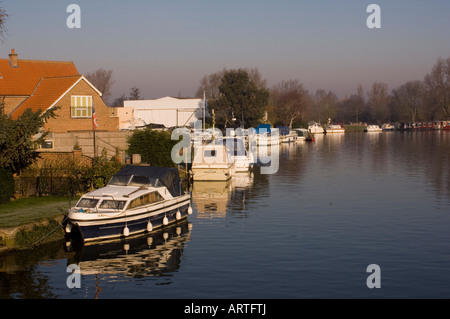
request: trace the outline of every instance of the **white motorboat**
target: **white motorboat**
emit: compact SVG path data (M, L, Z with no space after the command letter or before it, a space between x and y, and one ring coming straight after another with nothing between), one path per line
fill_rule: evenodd
M230 179L235 172L236 166L223 144L210 143L206 145L194 145L194 157L191 168L194 181L218 181Z
M314 134L321 134L325 133L325 131L322 126L318 123L314 122L310 122L308 128L309 133Z
M380 132L382 131L382 127L381 129L378 125L369 125L365 127L364 131L367 132Z
M247 172L252 168L255 163L253 153L248 151L246 148L244 139L237 137L226 137L219 139L215 140L215 143L219 145L224 145L231 159L235 164L235 172Z
M84 242L123 237L154 230L185 219L191 211L189 194L185 194L181 186L178 170L174 168L128 165L115 174L107 186L94 190L83 195L74 207L70 209L67 217L68 221L65 228L67 234L79 234Z
M392 131L396 128L393 125L389 123L386 123L382 125L382 130L385 131Z
M345 133L345 129L341 125L331 124L326 126L325 131L327 134L330 133Z

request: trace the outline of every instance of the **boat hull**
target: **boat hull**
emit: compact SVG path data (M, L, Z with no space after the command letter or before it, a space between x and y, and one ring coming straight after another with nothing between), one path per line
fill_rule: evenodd
M188 213L188 209L190 205L190 197L188 196L183 200L173 200L162 205L156 205L154 210L142 208L138 209L134 212L129 212L121 214L115 214L121 216L101 217L107 214L83 214L87 216L84 219L81 213L69 215L68 228L71 229L70 234L76 236L77 232L76 229L84 242L98 241L108 239L124 237L155 230L162 227L176 223L187 218ZM124 233L125 228L128 228L128 233ZM151 229L148 228L149 222L151 223ZM92 215L98 215L97 219Z
M196 167L192 166L193 178L194 181L225 181L231 178L235 171L235 167Z
M280 140L278 136L257 136L257 145L259 146L263 146L276 145L280 143Z

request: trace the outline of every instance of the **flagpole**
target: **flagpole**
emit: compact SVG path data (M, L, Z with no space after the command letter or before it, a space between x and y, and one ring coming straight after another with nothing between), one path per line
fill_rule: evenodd
M206 100L206 95L204 90L204 95L203 100L204 98L203 105L203 131L205 131L205 116Z
M92 121L93 139L93 144L94 158L98 157L97 156L96 141L95 131L94 114L95 110L94 101L94 97L92 97L92 108L91 113Z

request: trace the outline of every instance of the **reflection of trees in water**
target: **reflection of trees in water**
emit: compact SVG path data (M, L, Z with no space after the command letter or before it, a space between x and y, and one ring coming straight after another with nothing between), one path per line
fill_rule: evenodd
M48 283L49 279L48 277L37 270L36 267L31 267L27 269L16 271L12 273L0 272L0 299L7 299L13 298L22 299L51 299L57 297L51 292L51 288Z
M63 260L67 258L67 265L72 264L79 265L82 275L95 275L98 292L101 294L102 280L117 280L121 277L143 278L148 277L170 277L171 273L180 268L185 243L190 240L191 225L186 219L182 222L151 233L123 240L118 240L96 245L84 245L78 242L72 242L67 249L67 243L59 241L55 243L44 245L32 250L7 255L0 257L0 299L14 298L29 299L51 299L59 297L52 291L56 288L51 286L49 274L44 273L41 268L46 266L41 263L45 261ZM50 266L49 271L61 271L61 284L65 286L68 273L65 266L61 270ZM165 280L164 284L171 283ZM82 280L82 285L87 284Z
M0 299L14 298L23 299L49 299L56 298L56 295L51 292L48 275L43 273L39 269L39 263L43 260L53 260L65 257L62 242L57 242L40 246L39 249L31 249L26 251L22 251L0 257Z
M438 195L443 195L448 198L450 197L450 136L449 132L405 132L399 135L398 142L394 145L398 145L395 149L395 156L394 160L403 162L405 166L405 171L409 174L419 174L423 176L423 182L429 181Z
M315 147L311 143L303 142L297 142L293 143L281 143L279 147L279 167L278 171L275 175L278 179L278 177L282 178L289 183L292 182L296 183L302 176L306 169L310 156L309 152L311 147ZM270 176L265 175L267 179Z
M352 173L357 172L361 178L365 177L366 169L369 174L366 176L382 176L386 174L400 174L406 177L411 176L415 178L420 177L418 183L430 183L438 196L450 197L450 132L438 131L426 131L422 132L392 132L370 133L347 133L340 135L326 135L315 141L315 154L321 165L322 170L334 174L337 169L341 169L341 165L347 169L352 169ZM348 173L345 169L342 173Z
M365 149L370 160L372 169L376 172L386 171L385 165L389 165L395 169L395 173L399 172L407 176L419 177L418 183L425 183L430 182L435 192L439 195L450 196L450 134L447 132L435 131L423 132L393 132L374 134L371 136L366 135L369 140Z

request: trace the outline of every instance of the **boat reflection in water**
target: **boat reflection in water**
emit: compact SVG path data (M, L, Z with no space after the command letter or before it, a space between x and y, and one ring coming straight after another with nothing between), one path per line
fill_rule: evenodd
M192 188L192 201L197 211L197 218L209 218L213 217L218 218L223 218L225 217L231 200L239 198L239 201L242 201L245 205L245 191L253 186L254 177L253 172L245 172L240 173L235 173L229 181L194 181Z
M72 239L66 242L66 249L68 252L68 265L77 265L80 269L81 275L107 275L109 280L114 277L117 281L119 276L134 278L152 277L173 272L180 268L181 260L184 250L184 246L190 239L192 224L186 220L144 235L138 235L131 237L113 240L106 242L100 242L89 244L84 244L80 241Z

